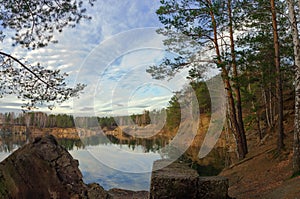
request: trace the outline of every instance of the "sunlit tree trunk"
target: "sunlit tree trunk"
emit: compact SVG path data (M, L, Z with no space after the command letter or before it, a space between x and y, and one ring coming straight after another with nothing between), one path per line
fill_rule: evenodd
M236 139L239 158L240 159L241 159L245 158L246 152L245 153L245 148L243 145L243 141L237 118L235 104L233 96L232 89L230 82L228 71L221 58L220 47L219 49L218 38L218 32L214 14L213 10L211 8L210 12L211 20L212 20L213 32L214 36L213 41L214 42L217 59L217 63L222 70L222 75L226 91L228 101L229 109L229 115L232 126L233 129L232 129ZM211 5L211 1L207 0L208 4Z
M247 141L244 126L242 112L242 104L241 100L240 87L238 77L237 66L236 59L235 46L233 34L232 12L231 5L231 0L228 0L228 9L229 23L230 43L231 55L232 61L231 65L232 65L234 83L233 88L235 95L236 99L237 119L238 124L241 136L244 153L247 154L248 152Z
M289 13L289 16L291 24L292 33L294 50L295 68L295 116L294 133L293 158L293 170L295 174L300 172L300 140L299 142L300 134L300 43L299 34L297 26L297 22L295 14L295 9L294 4L292 0L287 0ZM300 7L300 1L298 1L299 5Z
M281 73L280 62L279 43L278 33L277 28L277 22L276 13L275 0L270 0L271 9L272 15L273 37L274 43L275 57L276 58L274 58L276 70L276 95L277 101L278 125L277 130L278 138L277 145L277 149L280 150L284 147L283 139L284 139L283 119L283 105L282 86L282 82Z

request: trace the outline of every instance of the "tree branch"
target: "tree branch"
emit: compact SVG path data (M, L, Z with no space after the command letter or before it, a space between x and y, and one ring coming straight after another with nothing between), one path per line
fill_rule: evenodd
M22 67L28 71L32 74L39 80L43 83L50 87L53 87L47 83L47 82L42 79L34 72L30 69L24 64L19 60L11 55L0 51L0 55L2 55L8 57L13 60L15 61ZM54 89L56 89L55 87Z

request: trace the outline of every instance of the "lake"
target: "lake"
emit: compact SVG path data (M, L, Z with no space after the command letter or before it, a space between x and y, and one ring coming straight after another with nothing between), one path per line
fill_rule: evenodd
M98 183L107 190L114 188L126 189L135 191L142 190L149 190L152 167L154 161L159 159L172 157L172 149L167 152L166 147L170 141L162 138L152 138L124 139L120 140L111 135L106 135L100 134L96 135L84 136L79 139L57 139L58 142L67 149L72 156L79 161L79 167L83 175L83 179L85 183ZM11 133L7 131L0 131L0 161L4 160L10 154L25 144L33 140L33 136L22 134L17 134ZM198 171L199 175L207 176L212 175L217 175L225 165L225 161L228 157L224 148L219 148L211 151L206 158L211 163L202 165L192 163L194 169Z
M160 151L161 146L159 146L162 142L157 140L131 141L122 141L109 142L102 137L104 136L92 136L82 140L70 139L58 139L58 142L66 148L74 158L79 161L79 167L83 175L83 179L85 183L97 182L107 190L113 188L117 188L133 190L149 190L152 166L154 161L160 159L164 156ZM12 152L33 139L31 136L23 135L17 135L6 132L0 132L0 161L4 160Z

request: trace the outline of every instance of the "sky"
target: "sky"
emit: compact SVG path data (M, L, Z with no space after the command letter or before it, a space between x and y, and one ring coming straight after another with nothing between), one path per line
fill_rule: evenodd
M107 190L113 188L119 188L133 190L149 190L150 184L151 173L153 161L157 160L161 158L160 154L155 152L143 153L141 146L136 146L135 151L128 148L128 145L121 145L116 146L112 144L110 145L88 146L87 149L72 150L70 152L73 157L80 160L80 164L79 166L84 176L84 183L90 183L97 182Z
M51 44L44 48L38 50L30 51L25 50L20 47L13 48L8 45L9 39L1 44L0 48L16 57L26 60L31 63L36 63L38 62L51 69L59 69L69 74L67 81L68 85L72 86L78 83L86 83L87 87L79 99L70 100L56 107L51 113L68 113L78 115L122 115L127 113L140 112L145 109L150 109L159 108L166 106L173 92L177 91L183 82L181 75L175 89L170 87L170 82L154 81L145 71L148 66L159 63L165 55L165 48L162 44L163 37L155 33L156 28L162 27L155 12L160 6L159 0L150 1L146 0L114 0L106 1L98 0L93 7L89 7L87 12L93 19L89 21L83 20L74 28L66 29L60 34L54 34L59 44ZM1 112L16 110L20 110L22 103L15 97L6 97L0 99L1 107ZM40 108L39 111L50 111L46 108Z
M51 112L45 107L38 110L50 113L67 113L76 116L113 116L140 113L145 110L159 109L166 106L173 95L187 83L185 71L170 80L161 81L152 79L146 70L149 66L160 63L165 56L175 56L171 53L167 53L163 44L164 37L155 32L161 25L155 12L160 6L159 0L97 0L93 8L88 8L87 13L92 17L92 21L83 21L73 29L66 29L60 34L54 35L59 42L41 49L32 51L27 51L19 47L12 48L7 41L0 43L0 49L19 58L23 58L32 63L40 63L47 66L51 69L59 69L69 74L67 84L72 87L77 83L87 84L83 94L77 99L70 100L58 106ZM13 96L0 99L0 112L19 111L23 103ZM96 169L100 160L94 160L86 156L86 151L76 156L81 162L82 167L92 167ZM114 157L111 152L106 156L117 162L106 162L108 167L117 170L124 170L128 165L121 168L115 166L124 166L120 162L125 163L118 157ZM133 168L141 172L148 173L142 180L149 180L149 164L141 168ZM92 150L88 152L96 157L103 157L103 154L97 155L98 150ZM190 113L190 107L187 106L186 112ZM140 155L133 154L133 159Z
M87 13L92 17L91 21L82 21L75 28L63 30L62 34L55 34L58 44L51 44L44 48L28 52L20 47L12 48L9 44L10 40L0 43L0 49L15 56L32 63L40 63L47 66L51 69L59 69L69 74L67 85L72 86L78 83L86 83L87 87L79 99L70 100L58 106L51 112L46 108L41 108L37 110L55 114L62 113L77 115L94 116L123 115L129 113L140 112L145 109L159 108L166 105L173 94L172 92L178 89L183 82L181 76L169 82L154 81L145 71L148 66L159 62L165 54L161 36L155 34L155 30L161 25L155 12L160 6L159 0L97 0L93 8L88 8ZM108 154L110 162L105 161L106 167L101 166L100 161L96 159L98 150L94 151L83 150L72 153L75 159L79 159L81 168L85 176L85 180L93 182L94 178L89 179L89 175L102 179L101 184L106 187L117 187L143 189L147 189L149 185L150 172L153 159L144 155L140 158L147 158L147 164L134 169L143 174L136 174L135 182L122 182L123 179L128 179L123 175L133 175L131 171L119 173L117 167L124 160L112 155L117 153L110 150ZM0 99L0 112L21 111L22 102L12 95ZM104 167L104 173L110 173L112 177L119 174L117 185L113 180L106 182L108 179L103 176L101 172ZM0 162L7 154L0 154ZM138 160L134 153L131 158ZM121 157L125 154L121 151ZM89 169L89 173L84 172Z

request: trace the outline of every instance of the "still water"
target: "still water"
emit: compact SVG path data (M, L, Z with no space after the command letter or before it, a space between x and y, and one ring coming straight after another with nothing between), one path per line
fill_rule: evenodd
M83 179L85 183L97 182L107 190L113 188L117 188L133 190L149 190L152 165L154 161L164 157L160 151L161 145L163 142L161 140L123 141L114 140L114 142L108 141L104 141L103 137L95 136L94 136L79 140L71 139L61 139L57 141L66 148L74 158L79 161L79 167L83 175ZM16 135L6 132L7 133L0 132L0 161L4 160L12 152L33 139L29 136L23 135Z
M106 189L117 188L132 190L149 190L152 167L154 161L163 158L172 158L174 150L168 151L169 140L160 138L156 139L127 139L119 140L111 135L104 136L103 134L90 136L84 137L80 139L69 139L65 138L56 140L66 148L73 157L79 161L79 167L83 175L83 179L85 183L98 183ZM224 148L215 148L204 159L206 163L200 165L185 159L180 160L190 162L191 167L197 170L198 174L204 176L217 175L224 167L231 156ZM4 160L10 154L25 144L33 140L33 136L15 134L5 131L0 131L0 161ZM196 155L199 153L195 148Z

